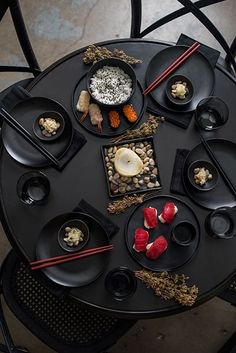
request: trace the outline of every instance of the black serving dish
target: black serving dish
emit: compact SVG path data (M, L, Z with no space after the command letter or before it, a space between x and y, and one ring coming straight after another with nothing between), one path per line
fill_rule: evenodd
M193 98L189 104L182 106L172 105L167 98L165 90L166 84L166 79L162 82L154 89L150 93L151 96L159 105L168 110L176 112L191 112L195 110L199 102L213 93L215 82L215 75L214 70L211 64L204 55L203 55L198 51L192 55L180 66L175 71L175 75L182 75L188 78L191 82L194 88L194 93ZM179 45L175 45L167 48L157 53L151 60L146 71L146 86L149 86L155 79L158 76L168 67L181 55L189 48L187 46Z
M92 125L90 119L89 114L83 122L80 122L83 113L77 111L76 107L80 94L82 90L86 90L86 75L82 76L75 87L72 98L72 109L78 123L85 129L89 132L95 135L102 137L114 137L123 134L127 130L133 129L140 121L146 109L147 103L146 97L142 94L143 88L139 81L137 81L137 86L135 91L133 95L129 100L129 104L132 104L137 114L138 118L134 123L129 122L122 112L122 108L123 104L114 108L104 106L100 105L101 112L103 117L102 126L102 132L98 132L97 126ZM121 123L119 127L115 129L110 127L108 115L110 110L116 110L119 114L121 119ZM95 101L91 97L91 103Z
M133 272L125 267L119 267L110 271L107 275L105 281L105 286L107 290L115 300L123 300L128 298L133 295L136 289L137 283L137 281L135 277Z
M183 266L191 260L198 250L200 239L200 227L198 219L194 211L189 205L178 198L166 195L161 195L150 198L134 209L126 223L125 236L126 244L132 258L142 266L153 271L173 271ZM171 224L164 223L163 225L159 220L156 229L148 229L149 235L149 243L153 242L158 236L163 235L166 239L168 243L168 248L160 257L155 260L151 260L145 256L145 252L137 252L133 249L135 230L138 228L144 228L144 224L143 209L147 207L155 207L159 216L166 202L174 202L178 209L177 213ZM180 246L172 241L172 229L182 221L191 223L196 230L196 234L188 246Z
M65 123L63 116L59 113L54 111L49 111L39 115L35 120L33 127L33 130L36 136L41 140L51 142L49 141L53 141L59 138L63 132L64 131ZM42 130L39 124L39 120L42 118L52 118L56 120L56 121L60 123L60 126L57 131L56 134L49 137L43 135Z
M221 175L219 173L217 187L212 189L207 192L199 192L199 189L193 188L187 177L188 172L188 168L191 163L197 160L204 160L210 162L208 154L205 149L202 143L200 143L191 150L185 160L182 170L182 179L186 193L192 200L194 202L199 205L208 209L214 210L220 207L231 207L236 206L236 200L230 189L229 189ZM233 184L236 185L236 165L235 161L236 151L236 144L228 140L220 139L212 139L207 141L210 147L213 151L226 173L230 178Z
M172 228L171 235L172 233L171 238L176 244L183 246L189 246L194 240L196 236L196 230L195 226L191 223L187 221L182 221L178 223Z
M131 98L133 95L136 89L137 83L136 75L132 67L128 64L122 60L115 58L106 58L108 59L104 59L100 60L94 64L92 66L87 74L87 89L89 92L94 101L98 104L102 106L113 108L117 107L118 106L126 104ZM111 104L107 104L103 103L94 97L92 92L90 88L90 85L91 79L96 72L100 69L104 67L105 66L119 67L121 69L131 78L132 82L132 90L130 96L125 100L121 103Z
M63 133L57 139L52 141L49 143L43 140L37 142L44 147L59 160L61 158L71 145L73 134L73 127L69 115L63 106L55 100L43 97L31 97L17 104L11 111L11 115L33 136L35 135L33 129L35 119L40 115L48 111L56 111L63 117L65 125ZM49 160L40 153L17 132L11 127L4 122L2 129L2 137L4 146L9 154L17 161L22 164L32 167L44 167L50 165L51 161Z
M70 213L62 214L55 217L45 224L39 234L36 246L36 259L39 260L67 254L69 253L61 247L58 241L58 230L67 222L74 219L78 219L85 223L88 227L90 236L84 250L97 247L108 245L109 241L106 232L97 220L91 216L88 215L81 212L74 212ZM53 281L63 286L72 287L80 287L88 284L94 281L105 271L110 255L110 251L109 251L78 259L74 261L43 269L44 274Z
M102 156L105 172L108 191L109 195L111 198L121 196L125 196L125 195L141 193L145 192L158 191L162 189L161 183L159 169L155 151L153 137L143 137L145 138L140 138L129 140L127 140L120 142L112 144L106 145L101 146L101 150ZM147 187L145 183L138 189L133 189L129 191L127 191L123 193L120 192L116 193L112 193L111 187L111 183L109 181L108 167L107 166L106 155L109 148L112 148L116 146L124 146L124 147L128 144L132 143L136 144L145 142L145 141L152 146L153 153L152 158L154 160L155 164L154 168L157 168L157 173L156 180L158 184L154 187L150 188ZM146 175L150 177L151 173L150 171L149 173L147 173L143 174L143 179ZM113 167L114 169L114 165L113 163Z
M188 168L187 175L189 181L193 188L194 188L200 191L207 191L211 190L216 187L216 186L218 182L218 176L219 176L218 172L216 168L211 162L203 160L198 160L191 163ZM212 179L207 181L204 185L200 185L195 183L194 176L194 169L198 168L202 168L200 167L205 167L212 175Z
M166 95L168 99L173 105L180 106L184 106L190 103L193 97L194 93L193 85L192 84L190 80L186 77L182 75L173 75L168 81L166 87ZM188 90L188 92L186 95L185 99L174 98L171 93L172 87L177 81L187 82L186 83L187 85L186 86Z
M36 171L31 171L33 172L28 172L22 175L18 181L17 186L17 193L21 201L26 204L31 205L39 205L45 202L47 199L49 195L50 191L50 184L48 179L44 173Z
M89 239L89 231L88 227L82 220L78 219L72 219L63 224L60 229L58 233L58 241L60 245L62 248L63 249L69 252L73 252L81 250L87 243ZM78 244L78 246L70 246L64 241L65 235L65 228L67 227L73 227L77 228L83 232L84 237L83 241Z
M208 234L213 237L215 238L222 239L229 239L235 236L236 234L236 221L235 223L236 215L236 208L225 207L221 207L212 212L206 217L205 224L206 229Z

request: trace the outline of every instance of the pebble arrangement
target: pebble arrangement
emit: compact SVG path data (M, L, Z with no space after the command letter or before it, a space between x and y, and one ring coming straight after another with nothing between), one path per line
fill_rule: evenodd
M147 140L140 142L133 142L124 144L117 146L106 148L104 148L105 160L107 171L109 181L110 191L112 195L117 195L124 194L130 192L149 191L156 188L160 187L159 172L156 163L154 159L154 152L152 142L151 140ZM139 155L143 162L144 167L142 171L137 176L131 177L122 176L115 170L114 163L115 154L118 149L124 147L129 148Z

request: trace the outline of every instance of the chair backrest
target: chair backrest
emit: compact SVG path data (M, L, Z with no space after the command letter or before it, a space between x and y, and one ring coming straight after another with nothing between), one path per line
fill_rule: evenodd
M31 45L26 28L21 10L20 5L18 0L0 0L0 22L9 8L18 39L26 60L29 66L18 66L0 65L0 72L29 72L36 76L41 72L40 68Z
M206 27L219 43L227 54L225 59L227 63L233 67L236 73L236 63L234 58L236 54L236 40L235 38L231 46L229 46L223 36L215 26L209 19L200 9L200 8L215 4L226 0L200 0L194 3L190 0L178 0L184 7L171 13L159 19L142 31L141 32L142 14L142 0L131 0L132 17L131 20L131 38L141 38L158 28L165 24L186 14L191 13Z

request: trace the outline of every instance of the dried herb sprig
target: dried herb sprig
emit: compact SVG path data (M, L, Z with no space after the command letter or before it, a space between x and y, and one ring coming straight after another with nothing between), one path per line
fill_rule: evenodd
M105 47L101 47L93 45L89 45L87 49L84 54L83 61L86 64L94 63L102 59L109 58L118 58L132 65L142 63L142 60L129 56L122 50L120 49L114 49L113 52L109 50Z
M114 201L108 204L107 211L112 214L119 214L125 212L126 209L134 205L137 205L142 203L147 199L151 197L156 195L156 193L148 193L144 194L138 195L135 194L131 196L125 196L121 199Z
M197 298L198 293L198 289L194 284L191 288L185 283L189 278L184 275L174 274L169 274L168 272L164 272L160 273L160 274L145 270L135 271L135 276L143 282L145 283L148 288L152 288L157 296L159 296L166 300L170 299L174 299L180 304L184 306L192 306L195 302Z
M143 137L153 136L156 132L160 122L164 122L164 117L157 117L153 115L149 114L147 121L140 125L140 127L136 129L132 130L128 130L122 135L112 140L114 143L126 140Z

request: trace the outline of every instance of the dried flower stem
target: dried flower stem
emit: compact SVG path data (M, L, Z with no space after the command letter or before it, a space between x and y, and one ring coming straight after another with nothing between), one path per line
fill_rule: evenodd
M166 300L170 299L174 299L180 304L186 306L192 306L195 302L197 298L198 293L198 289L194 284L191 288L187 286L186 282L189 278L184 275L172 274L166 273L168 272L156 273L145 270L135 271L135 276L139 279L146 284L147 288L152 288L157 296L159 296Z
M96 62L102 59L109 58L118 58L132 65L142 63L142 60L129 56L122 50L120 49L114 49L113 52L109 50L105 47L101 47L93 45L89 45L87 49L84 54L83 60L85 64L95 63Z
M140 195L137 195L135 194L131 196L124 196L122 199L114 201L108 204L107 211L112 214L119 214L125 212L126 209L134 205L137 205L142 203L147 199L156 195L156 193L152 192L154 193L148 193Z
M121 141L126 140L143 137L153 136L156 132L160 122L164 122L164 118L162 117L156 117L150 114L147 120L147 121L142 124L139 128L132 130L128 130L122 135L112 140L112 141L116 143Z

